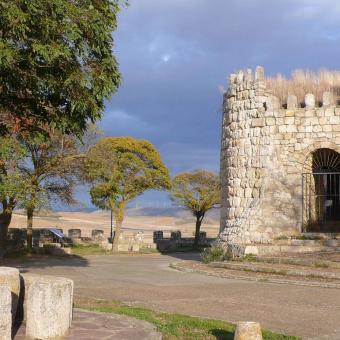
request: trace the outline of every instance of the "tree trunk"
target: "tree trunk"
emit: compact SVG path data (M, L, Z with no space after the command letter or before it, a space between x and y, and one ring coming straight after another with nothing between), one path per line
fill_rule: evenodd
M196 223L195 234L194 245L194 249L198 249L199 247L199 238L201 225L204 217L204 213L198 213L200 214L196 214Z
M116 223L115 228L115 232L113 241L112 246L112 251L114 252L118 251L119 239L121 233L122 225L124 217L125 201L120 201L122 202L112 202L111 204L111 208L112 208Z
M114 237L112 245L112 250L113 252L117 252L118 251L119 239L121 233L122 223L122 222L116 220L116 223Z
M8 230L11 221L12 215L12 211L10 212L2 212L0 215L0 254L5 252L7 242Z
M27 211L27 251L30 255L32 253L33 243L33 217L34 209L30 208L28 208Z

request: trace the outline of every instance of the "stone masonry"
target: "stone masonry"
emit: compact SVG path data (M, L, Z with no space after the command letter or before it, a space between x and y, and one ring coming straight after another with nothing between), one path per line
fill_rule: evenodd
M279 101L266 86L264 68L258 66L254 76L249 69L230 76L230 86L224 96L221 150L221 174L222 196L220 241L235 244L271 243L273 239L285 235L289 236L301 232L302 222L302 190L301 177L303 172L311 171L311 156L315 151L329 149L340 153L340 107L336 106L331 92L324 92L322 103L316 103L313 94L306 94L304 103L298 103L296 96L288 95L287 104L283 109Z

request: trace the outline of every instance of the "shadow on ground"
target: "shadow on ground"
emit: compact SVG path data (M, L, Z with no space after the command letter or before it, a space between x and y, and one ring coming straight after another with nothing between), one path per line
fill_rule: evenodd
M22 273L28 272L27 268L37 268L41 269L61 266L64 267L89 267L89 262L86 258L76 255L55 256L49 255L34 255L29 257L28 256L24 256L17 258L4 258L0 260L1 266L7 266L12 267L19 268Z
M219 329L213 329L212 331L211 329L211 334L216 337L217 340L233 340L234 338L234 333L232 332L227 331Z
M193 250L191 251L187 251L179 252L181 251L171 252L161 252L161 254L170 257L180 260L200 261L201 261L201 256L199 251L195 251Z

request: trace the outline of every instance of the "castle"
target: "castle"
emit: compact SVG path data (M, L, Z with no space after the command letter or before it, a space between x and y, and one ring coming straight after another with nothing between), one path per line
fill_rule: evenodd
M270 243L275 239L307 232L331 233L340 231L340 107L337 106L332 92L323 92L322 103L317 103L313 94L306 93L304 103L299 103L296 96L290 94L284 107L267 86L263 67L257 67L254 76L251 70L243 71L231 75L229 88L224 95L221 147L221 180L222 192L220 241L229 244L243 244Z

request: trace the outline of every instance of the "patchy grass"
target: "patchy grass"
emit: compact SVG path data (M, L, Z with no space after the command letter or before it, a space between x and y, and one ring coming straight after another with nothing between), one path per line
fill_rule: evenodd
M93 244L81 244L77 245L73 245L71 248L72 255L86 256L87 255L136 255L159 254L158 250L145 247L141 247L139 252L113 252L109 250L105 250L104 248L99 245Z
M328 264L324 262L315 262L314 265L314 267L319 268L329 268L329 264Z
M177 339L194 340L210 340L214 339L225 340L233 340L235 327L233 324L220 320L206 319L179 314L175 314L156 311L144 308L128 306L118 302L102 300L81 297L75 296L75 305L79 308L107 313L112 313L124 315L149 322L155 325L158 331L162 333L164 340L173 340ZM263 329L263 336L264 340L298 340L298 337L289 336L273 333Z
M300 235L296 235L292 237L292 239L301 240L313 240L314 238L310 236L302 234Z
M281 235L276 237L275 236L274 240L288 240L291 238L286 235Z
M81 244L77 245L73 245L71 248L71 251L72 255L86 256L87 255L104 255L112 253L110 252L105 250L105 249L98 245L92 244L85 245Z
M156 249L144 247L141 247L138 253L141 254L160 254L160 252Z
M257 257L253 254L246 254L242 259L241 257L241 261L244 260L242 261L249 262L255 262L257 261Z

